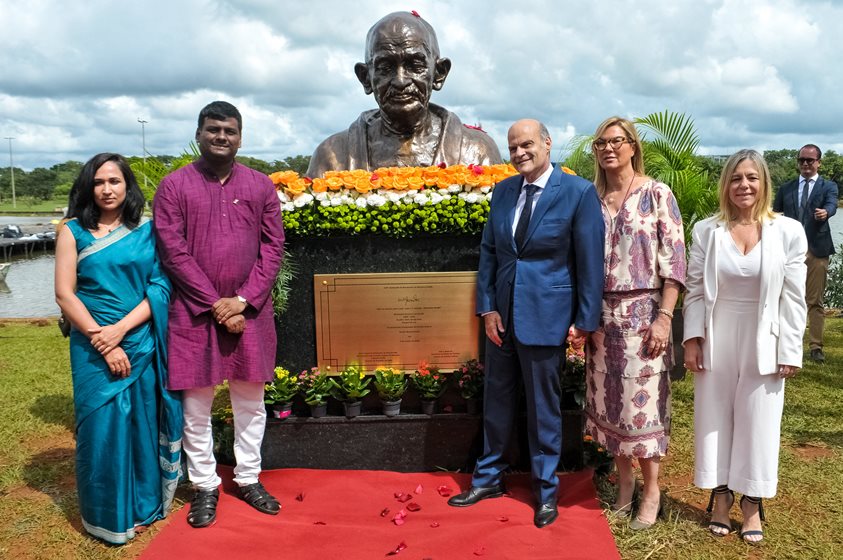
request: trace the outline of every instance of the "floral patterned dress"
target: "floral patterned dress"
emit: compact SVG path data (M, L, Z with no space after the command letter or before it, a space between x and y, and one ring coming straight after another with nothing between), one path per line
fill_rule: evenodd
M586 432L613 454L639 458L662 456L667 452L671 418L669 373L673 365L673 345L669 338L666 352L652 359L642 343L643 335L658 315L663 280L670 279L684 286L686 270L685 246L681 215L675 198L667 185L650 179L629 195L613 219L604 203L603 215L606 226L604 298L601 327L589 338L586 379Z

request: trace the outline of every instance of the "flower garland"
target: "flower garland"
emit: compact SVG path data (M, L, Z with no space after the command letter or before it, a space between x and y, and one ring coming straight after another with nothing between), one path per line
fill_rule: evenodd
M300 235L328 235L334 233L357 233L370 232L402 237L422 232L439 233L479 233L485 223L494 184L518 173L510 164L440 166L427 167L399 167L381 168L371 172L364 170L326 172L323 178L312 179L301 177L294 171L275 172L269 175L276 187L284 214L285 230Z

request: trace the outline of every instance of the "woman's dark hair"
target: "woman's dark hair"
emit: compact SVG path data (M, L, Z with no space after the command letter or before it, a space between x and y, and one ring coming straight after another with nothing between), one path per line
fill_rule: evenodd
M138 225L144 209L145 200L134 174L125 158L119 154L111 153L100 153L91 158L83 167L70 189L66 218L76 218L83 227L90 230L97 229L100 216L100 210L94 199L94 182L96 174L100 167L107 162L114 162L118 167L123 175L126 185L126 196L121 209L121 217L123 224L131 230Z

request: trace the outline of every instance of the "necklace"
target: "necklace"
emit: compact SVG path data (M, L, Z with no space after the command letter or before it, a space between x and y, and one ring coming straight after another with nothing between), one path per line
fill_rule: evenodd
M632 177L624 192L624 196L622 201L617 210L620 211L620 209L626 201L630 191L631 185L632 185L637 174L633 173ZM614 192L608 193L604 196L604 201L608 208L612 206L615 199Z
M98 222L97 227L98 225L98 229L105 229L107 234L113 232L116 228L120 226L122 222L121 218L118 218L110 224L104 224Z

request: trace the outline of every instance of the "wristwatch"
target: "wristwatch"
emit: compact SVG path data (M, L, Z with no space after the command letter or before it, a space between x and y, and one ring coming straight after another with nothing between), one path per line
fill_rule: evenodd
M245 305L249 305L248 304L247 300L243 297L239 295L236 295L237 300Z

